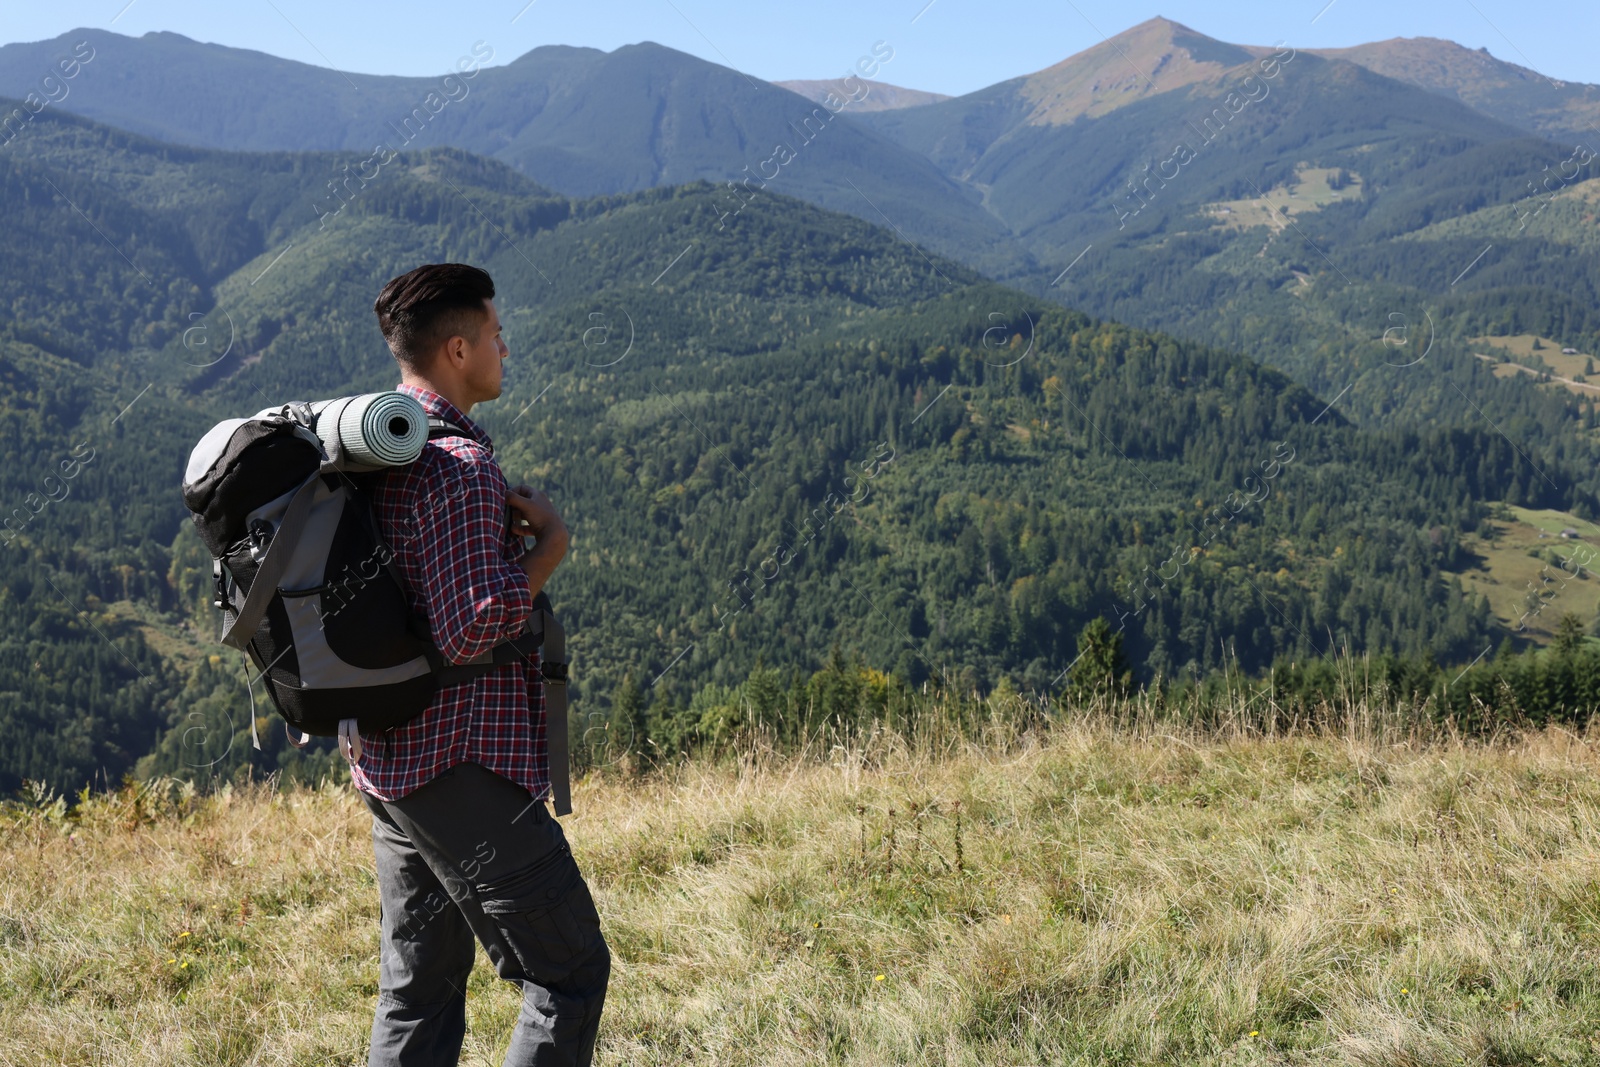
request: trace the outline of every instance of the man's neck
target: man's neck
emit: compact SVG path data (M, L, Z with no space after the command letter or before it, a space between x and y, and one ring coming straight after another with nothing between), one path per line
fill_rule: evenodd
M469 415L474 402L467 399L465 395L447 386L420 376L402 373L402 384L417 388L427 389L437 394L452 404L464 415Z

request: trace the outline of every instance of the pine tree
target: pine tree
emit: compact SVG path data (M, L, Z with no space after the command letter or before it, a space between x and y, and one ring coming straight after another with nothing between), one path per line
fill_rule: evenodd
M602 758L603 762L621 767L628 773L637 773L641 768L640 754L645 741L644 702L643 693L632 672L628 672L616 693L607 723L606 751Z
M1125 696L1132 685L1132 671L1123 649L1123 637L1120 631L1113 632L1105 617L1096 617L1081 630L1078 640L1079 655L1072 666L1064 696L1070 701L1081 702L1100 694L1118 697Z
M1571 657L1582 645L1584 638L1584 629L1581 620L1572 612L1564 612L1558 622L1554 647L1557 655L1563 658Z

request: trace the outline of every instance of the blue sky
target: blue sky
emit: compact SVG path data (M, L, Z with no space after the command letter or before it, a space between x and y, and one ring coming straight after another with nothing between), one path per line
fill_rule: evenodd
M1552 5L1510 0L1146 0L812 0L807 3L753 3L748 0L493 0L335 4L320 0L58 0L51 3L6 3L0 44L54 37L78 26L106 28L136 36L156 29L345 70L384 74L428 75L447 70L480 39L494 49L495 63L505 63L533 48L550 43L610 48L649 39L770 80L839 77L879 40L895 49L878 78L892 83L956 95L1045 67L1151 16L1163 15L1216 38L1239 43L1334 47L1399 36L1441 36L1566 80L1600 83L1600 4L1593 0L1560 0Z

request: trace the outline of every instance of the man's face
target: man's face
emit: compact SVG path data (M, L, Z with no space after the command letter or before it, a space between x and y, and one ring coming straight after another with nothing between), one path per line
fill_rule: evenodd
M502 338L502 327L492 298L484 300L487 318L479 332L476 341L466 338L468 344L464 369L464 384L470 389L474 403L498 398L501 394L502 362L508 355L508 348Z

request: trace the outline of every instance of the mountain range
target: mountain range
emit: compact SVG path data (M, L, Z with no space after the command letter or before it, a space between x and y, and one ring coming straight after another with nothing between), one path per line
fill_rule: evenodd
M658 118L663 132L671 128L676 95L713 94L740 118L773 104L761 80L646 41L607 53L591 48L548 45L498 67L493 47L480 40L464 47L456 68L434 77L398 77L339 72L238 48L202 43L172 32L154 32L135 38L85 27L46 41L0 45L0 94L22 98L50 73L57 58L86 43L102 61L94 77L73 85L57 106L175 143L242 149L364 149L388 121L403 119L431 90L455 105L475 92L498 100L452 111L436 128L440 140L524 166L530 150L559 150L561 138L577 132L577 115L606 113L642 87L668 105ZM1489 116L1557 141L1593 138L1600 123L1600 86L1562 81L1443 39L1393 38L1349 48L1303 50L1320 58L1350 62L1399 82L1461 102ZM1101 115L1158 93L1221 80L1229 72L1277 49L1218 41L1172 20L1155 17L1039 72L999 83L1024 85L1032 108L1058 122ZM851 114L915 107L952 99L942 94L898 86L874 77L891 66L893 49L880 44L881 60L868 66L869 91L861 95L846 78L781 81L773 84L819 104L832 86L851 99ZM750 94L733 94L723 81L705 81L707 67L723 71L743 83ZM664 157L695 150L693 140L666 146ZM613 93L601 84L620 73L625 78ZM705 132L708 143L735 130L729 127ZM635 173L631 177L670 180L676 175ZM998 85L966 95L987 98Z
M163 33L133 39L95 31L0 50L0 109L0 502L7 517L0 555L0 793L31 776L71 785L94 775L243 766L250 713L238 664L216 654L208 558L185 522L176 484L188 448L211 422L278 402L390 387L396 374L370 313L378 286L418 262L464 259L490 268L513 351L504 397L478 409L504 466L549 489L574 531L573 552L550 586L573 647L578 737L601 728L611 695L630 677L657 705L651 719L690 728L754 668L812 669L839 643L873 669L960 688L1056 686L1091 619L1120 625L1143 682L1271 668L1348 648L1465 663L1496 643L1549 639L1544 625L1519 631L1497 546L1515 515L1600 518L1600 415L1592 398L1531 373L1504 375L1492 353L1599 349L1596 200L1589 159L1487 106L1391 77L1342 57L1226 44L1158 19L1053 68L960 97L882 108L839 106L647 43L616 50L542 48L500 68L470 49L450 82L340 74ZM334 758L267 739L267 763L309 775ZM1562 180L1531 197L1523 187L1547 160ZM48 107L27 96L59 70Z
M873 78L893 73L893 49L879 41L857 69L872 75L792 84L798 93L650 42L602 51L550 45L503 64L482 41L464 47L456 71L430 79L346 74L158 32L137 39L91 29L0 50L0 93L27 93L55 58L88 48L95 53L54 106L171 142L228 149L349 151L358 171L375 153L447 144L499 159L556 193L581 198L708 180L724 188L723 225L734 225L754 197L776 191L864 219L1003 281L1076 308L1229 346L1270 361L1316 389L1343 389L1349 364L1362 376L1391 361L1379 344L1394 315L1444 317L1457 341L1482 333L1511 305L1518 331L1541 330L1588 349L1600 338L1587 265L1569 284L1571 248L1558 236L1530 242L1516 220L1595 174L1591 152L1547 140L1591 129L1600 88L1552 82L1513 64L1429 38L1318 52L1221 42L1173 21L1156 17L1046 69L955 98L930 99ZM1511 223L1473 249L1464 241L1417 241L1400 254L1378 245L1411 237L1443 217L1496 208ZM1406 407L1381 398L1392 389L1365 377L1350 395L1363 419ZM1287 352L1271 320L1289 320L1316 344ZM330 195L303 210L329 211L348 172L342 160L329 176ZM1333 313L1322 301L1333 298L1381 310L1364 317ZM1368 267L1372 259L1407 263L1398 274ZM1495 246L1466 278L1456 277L1487 244Z
M976 196L941 174L928 160L852 123L839 121L852 102L847 95L832 109L735 71L649 42L607 51L560 46L540 47L504 65L489 66L495 51L481 41L465 48L455 70L435 78L407 78L338 73L254 52L201 44L168 32L136 38L85 29L48 42L0 47L0 95L24 96L60 55L84 42L95 53L57 106L131 131L181 144L241 150L347 150L368 158L378 145L394 151L450 145L502 160L537 182L563 194L581 196L626 192L698 180L745 181L879 222L874 205L894 205L897 221L931 248L969 256L998 273L1019 261L1000 224L981 209ZM871 95L859 81L851 87L861 100Z

